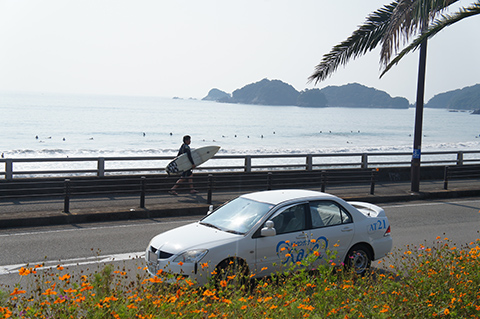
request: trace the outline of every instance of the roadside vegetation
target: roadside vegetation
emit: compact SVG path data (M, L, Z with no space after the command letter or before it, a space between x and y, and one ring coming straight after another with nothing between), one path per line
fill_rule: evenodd
M170 275L161 271L154 277L149 276L145 270L138 272L109 265L92 274L70 273L61 266L51 269L43 269L41 264L22 268L19 273L19 283L14 287L3 287L0 293L0 318L222 318L379 318L420 318L433 317L480 318L480 239L458 248L446 238L437 237L433 245L408 246L403 250L396 250L388 257L374 264L371 273L361 277L338 265L320 266L314 273L301 270L318 256L315 251L300 264L291 265L300 270L287 274L280 274L267 279L252 281L247 278L237 278L233 275L199 288L187 278L179 278L169 285L164 282L172 279Z

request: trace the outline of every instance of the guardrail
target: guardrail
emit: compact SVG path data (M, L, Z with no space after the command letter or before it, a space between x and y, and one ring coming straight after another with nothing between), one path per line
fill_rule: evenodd
M410 165L411 153L407 152L373 153L339 153L317 154L290 154L268 155L217 155L204 166L195 169L201 172L249 172L275 170L304 170L308 171L335 168L360 168L364 169L396 166L401 167ZM4 163L4 170L0 172L0 178L11 180L17 177L23 178L52 176L59 177L67 177L96 176L100 177L125 174L134 175L157 174L166 173L164 168L175 156L151 156L147 157L89 157L61 158L0 158L0 163ZM470 151L457 151L423 152L421 165L461 165L469 163L480 163L480 149Z
M143 176L135 176L133 177L113 177L78 179L62 179L42 181L26 180L10 181L7 188L0 188L0 199L43 198L61 197L64 203L63 212L70 213L70 198L75 197L90 197L98 195L130 195L139 196L139 208L146 208L146 194L167 194L179 176L162 177L158 176L149 177ZM272 172L217 174L198 175L193 177L195 188L207 194L207 203L211 205L214 192L221 192L240 189L244 191L267 190L285 188L301 188L320 189L324 192L328 185L343 184L361 184L368 185L370 194L374 195L376 170L350 169L346 170L301 172Z
M448 183L450 180L469 179L474 179L480 177L480 165L459 165L455 166L445 166L444 171L444 189L447 190L448 188Z

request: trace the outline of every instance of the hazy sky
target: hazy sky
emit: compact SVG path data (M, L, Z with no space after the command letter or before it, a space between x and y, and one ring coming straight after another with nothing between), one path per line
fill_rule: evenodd
M298 90L315 87L306 81L322 58L332 47L345 39L363 22L368 14L390 2L374 0L136 0L0 0L0 91L11 91L143 95L169 97L202 98L214 87L229 93L243 86L264 79L279 79L292 85ZM429 42L427 64L426 101L438 93L480 83L479 38L480 16L470 18L446 29ZM392 96L405 96L411 103L415 101L418 52L411 54L379 80L379 53L377 49L339 69L331 78L314 86L319 88L356 82L388 92ZM473 1L459 1L461 5L466 6Z

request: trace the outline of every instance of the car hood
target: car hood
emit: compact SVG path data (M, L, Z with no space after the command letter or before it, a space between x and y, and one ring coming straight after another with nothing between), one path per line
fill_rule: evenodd
M190 249L209 249L220 244L226 243L237 240L244 236L241 235L229 233L210 227L205 226L197 222L176 228L156 236L151 240L150 245L155 248L171 254L177 254Z

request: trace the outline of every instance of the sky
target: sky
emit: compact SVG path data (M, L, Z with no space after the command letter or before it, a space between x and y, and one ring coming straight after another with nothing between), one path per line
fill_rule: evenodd
M246 85L266 78L282 80L299 90L346 84L354 82L385 91L391 95L405 97L413 104L416 94L418 63L418 51L411 53L379 80L379 48L341 67L328 79L318 84L308 83L308 78L322 58L335 45L346 39L370 14L390 1L366 0L139 0L0 0L0 91L15 92L68 93L176 97L202 99L213 87L229 93ZM466 19L446 29L429 41L428 48L425 103L436 94L480 83L480 65L477 61L480 50L477 31L480 27L480 16ZM459 6L467 6L473 1L459 1Z

